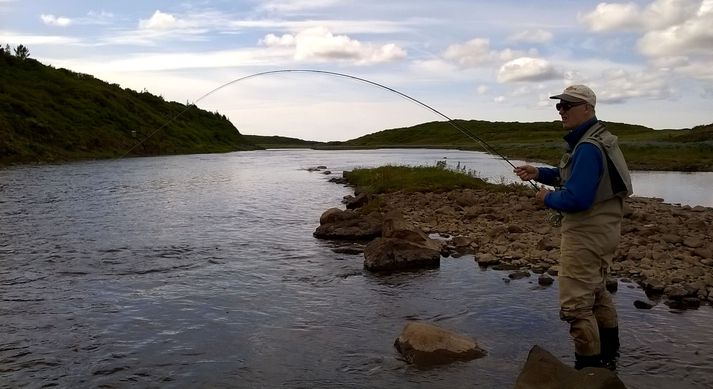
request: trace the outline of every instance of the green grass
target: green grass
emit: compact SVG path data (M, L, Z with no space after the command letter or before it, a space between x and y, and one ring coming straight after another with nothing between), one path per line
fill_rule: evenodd
M643 126L620 123L606 122L607 128L618 137L630 169L644 170L713 171L713 124L682 130L655 130ZM456 124L467 132L488 144L492 149L505 156L512 159L539 161L554 165L558 162L564 149L563 130L559 121L530 123L508 122L492 122L473 120L455 120ZM342 147L347 148L406 147L451 148L480 151L491 151L476 139L466 135L447 122L429 122L410 127L381 131L335 145L329 145L332 148Z
M422 166L416 167L388 165L376 168L361 168L353 170L345 176L349 183L358 187L367 193L376 194L400 191L409 192L441 192L456 189L475 188L495 188L496 185L488 183L478 178L469 175L465 173L434 166Z

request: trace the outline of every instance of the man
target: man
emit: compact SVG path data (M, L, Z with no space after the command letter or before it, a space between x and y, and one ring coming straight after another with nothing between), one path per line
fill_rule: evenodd
M569 132L564 137L568 147L557 168L537 168L529 165L519 166L513 170L523 180L535 180L543 184L554 186L557 190L551 191L541 187L535 196L538 203L562 214L561 226L562 235L559 280L560 308L560 318L570 324L570 331L575 347L575 368L580 369L589 366L615 368L619 345L617 313L612 299L605 286L606 279L613 256L620 239L620 230L623 211L623 199L632 193L631 181L626 163L617 143L617 137L608 132L595 116L596 96L591 89L583 85L573 85L566 88L563 93L549 98L559 100L556 107L562 119L563 128Z

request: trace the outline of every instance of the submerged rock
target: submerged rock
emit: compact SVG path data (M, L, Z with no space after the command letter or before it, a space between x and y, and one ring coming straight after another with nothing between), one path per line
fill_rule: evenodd
M406 325L399 336L395 341L394 345L408 363L412 363L420 367L426 367L459 361L476 359L487 355L486 351L480 348L475 339L423 322L411 322Z
M587 367L581 370L577 370L563 363L550 353L535 344L530 351L526 362L515 383L514 389L553 389L566 388L589 389L625 389L626 387L616 374L608 369Z

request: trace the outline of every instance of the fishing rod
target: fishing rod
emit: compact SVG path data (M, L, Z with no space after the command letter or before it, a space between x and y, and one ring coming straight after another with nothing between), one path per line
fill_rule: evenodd
M446 119L448 124L463 134L470 139L475 141L481 145L486 151L497 156L506 162L514 169L517 167L507 158L495 149L483 139L457 124L457 122L438 110L427 104L395 89L373 81L363 78L343 73L322 70L308 69L281 69L279 70L263 71L235 79L219 86L201 96L193 102L193 105L214 93L233 84L252 78L273 74L288 73L311 73L342 77L366 83L386 90L396 94L421 106ZM144 140L135 145L119 158L122 158L129 154L132 150L141 144L163 128L174 121L189 109L191 105L186 105L188 106L161 126L148 135ZM532 180L528 180L535 190L539 189Z

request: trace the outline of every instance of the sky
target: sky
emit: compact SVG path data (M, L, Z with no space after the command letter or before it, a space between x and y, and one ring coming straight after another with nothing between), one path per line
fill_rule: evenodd
M386 86L417 100L451 118L514 122L552 121L560 119L549 96L559 93L569 84L587 84L597 93L596 115L600 120L644 125L656 129L678 129L713 123L713 0L653 0L613 2L550 0L546 1L412 0L219 0L179 1L0 0L0 45L27 46L31 57L45 64L87 74L122 87L161 95L165 100L196 104L201 108L226 115L242 134L277 135L322 141L347 140L377 131L445 119L432 111L396 93L353 78L321 73L274 71L308 69L344 74Z

